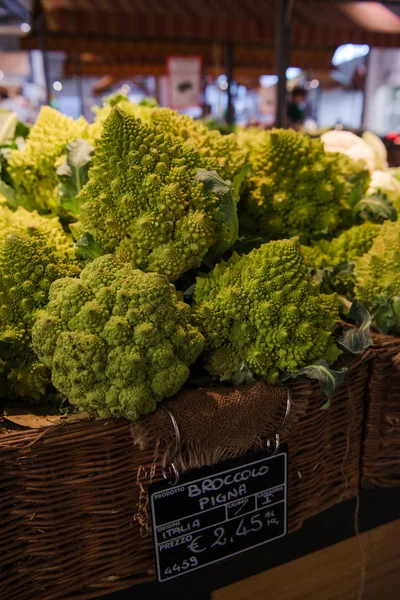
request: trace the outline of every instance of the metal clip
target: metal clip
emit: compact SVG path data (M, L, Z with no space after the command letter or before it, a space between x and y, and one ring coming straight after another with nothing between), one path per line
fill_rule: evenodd
M173 454L170 459L171 461L169 465L167 471L167 455L165 454L163 459L162 466L162 474L164 478L168 481L171 486L177 485L179 482L179 472L176 465L173 461L178 454L180 448L181 442L180 433L178 425L174 415L169 409L162 405L160 406L169 416L172 422L175 434L175 449Z
M279 431L273 436L268 438L266 442L267 449L274 455L279 451L280 445L280 435ZM286 422L291 409L291 391L289 387L287 389L287 396L286 409L285 414L283 420L279 429L280 430L282 429Z

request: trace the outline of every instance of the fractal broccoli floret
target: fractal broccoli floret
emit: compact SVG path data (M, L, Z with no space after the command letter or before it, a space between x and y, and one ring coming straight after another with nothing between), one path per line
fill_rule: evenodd
M380 225L372 223L368 221L360 225L356 225L345 231L337 237L329 241L324 239L312 243L312 246L303 246L302 251L307 264L312 271L321 269L326 270L325 274L329 281L330 288L340 294L344 295L350 299L354 297L354 260L368 252L372 245L374 240L380 231Z
M303 133L281 129L263 133L263 140L258 142L257 149L251 153L250 161L252 166L245 208L253 219L254 227L269 239L278 239L298 235L303 243L321 233L332 234L339 224L342 198L344 193L344 182L338 167L326 153L320 140L312 139Z
M312 281L301 252L298 237L287 240L269 242L243 256L234 255L228 262L218 264L209 275L197 278L194 299L194 321L205 336L209 355L207 367L212 374L223 380L229 380L244 362L254 374L264 377L268 383L275 383L281 375L293 373L319 359L323 359L332 364L341 352L336 346L332 334L338 319L337 301L335 295L327 296L320 294L318 287Z
M375 327L384 332L392 331L399 332L400 326L400 221L393 222L387 221L381 226L379 234L373 242L370 250L356 261L354 272L356 284L356 298L370 310L374 318Z
M41 110L37 119L31 129L23 149L11 151L8 161L8 171L14 187L17 203L29 210L37 210L43 214L57 209L57 199L56 188L58 181L56 170L56 161L63 153L68 143L86 135L89 127L83 116L76 121L60 113L51 107L45 106Z
M116 106L106 121L101 139L98 143L88 182L76 198L81 206L78 224L73 226L75 238L87 231L107 251L115 251L119 258L145 271L154 271L166 275L172 282L187 270L198 267L208 251L221 237L219 199L200 183L194 183L196 173L203 164L197 150L182 143L179 139L157 127L148 125Z
M150 108L146 106L134 105L130 103L121 103L122 107L144 121L160 127L162 131L170 133L182 140L196 147L202 157L205 168L212 170L216 170L223 179L233 180L246 163L247 151L240 146L234 134L223 135L218 131L208 129L201 121L196 121L187 115L182 114L168 108Z
M36 212L29 212L20 207L14 212L0 202L0 357L7 382L6 389L1 390L2 395L22 397L27 396L36 400L42 395L49 380L49 374L46 368L39 364L31 349L31 330L34 314L46 304L51 283L60 277L79 275L79 268L74 256L71 243L63 231L57 219L41 216Z
M360 225L355 225L330 241L325 239L313 242L311 247L302 247L302 251L305 256L309 266L320 268L336 266L340 264L353 262L357 258L369 251L375 238L379 234L381 226L367 221Z
M39 314L33 329L33 345L40 359L52 370L52 384L81 410L96 412L101 416L125 417L134 421L141 415L151 412L163 398L173 396L185 382L189 374L189 367L203 350L204 338L191 323L191 308L180 300L173 285L162 275L143 272L128 265L123 265L112 255L105 255L88 264L80 274L80 279L64 278L52 283L47 307Z

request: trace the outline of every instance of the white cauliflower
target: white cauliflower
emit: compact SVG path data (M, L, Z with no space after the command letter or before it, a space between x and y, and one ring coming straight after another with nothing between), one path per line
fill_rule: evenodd
M367 196L374 195L378 195L386 197L392 204L398 213L400 212L400 181L389 171L376 170L372 173L370 185L367 191Z
M380 170L388 168L387 154L387 150L383 142L379 136L370 131L364 131L362 138L372 149L374 153L375 159L375 168Z
M373 149L361 138L351 132L345 131L332 130L324 133L321 137L326 152L339 153L345 154L355 161L359 160L363 160L366 164L370 172L374 171L376 167L375 162L375 154Z

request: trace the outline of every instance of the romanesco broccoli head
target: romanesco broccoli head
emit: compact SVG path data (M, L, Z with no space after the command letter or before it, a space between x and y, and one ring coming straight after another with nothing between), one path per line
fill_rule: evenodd
M217 242L221 234L219 227L219 199L200 183L194 183L195 176L202 163L198 151L194 148L183 144L178 138L163 132L161 128L148 125L116 106L111 112L105 123L102 137L97 146L93 166L89 172L89 180L78 196L81 207L79 223L73 226L75 237L87 231L108 251L115 251L119 258L145 271L154 271L166 275L172 282L187 270L198 267L209 248Z
M216 170L221 177L232 181L245 165L247 157L247 151L239 145L237 138L234 134L223 135L218 131L209 129L200 121L196 121L187 115L182 114L168 108L150 108L146 106L141 106L126 102L122 102L120 106L144 121L159 127L163 132L172 134L184 142L197 148L202 159L204 167L210 170Z
M353 298L355 282L353 269L355 260L369 251L375 238L379 233L380 229L380 225L367 221L360 225L356 225L345 231L337 237L330 240L323 239L313 242L311 246L302 246L302 251L308 266L312 272L321 269L326 270L326 275L329 281L329 287L336 292L349 298Z
M356 298L370 310L374 318L374 325L384 333L391 331L400 332L400 279L398 275L400 271L400 221L393 222L387 221L383 223L377 236L368 252L356 260L354 271L356 286Z
M301 252L298 237L293 239L271 242L242 256L234 255L228 262L218 264L209 275L197 278L194 299L194 313L195 321L205 337L209 354L208 368L212 374L223 380L229 380L244 362L254 374L264 377L268 383L275 383L281 375L295 373L302 367L320 358L333 363L340 353L335 344L332 334L338 319L338 310L335 296L325 296L319 293L318 287L312 281Z
M15 189L16 199L19 204L29 210L37 210L43 214L57 209L58 201L56 190L58 181L56 170L56 161L63 153L68 143L76 139L87 135L88 127L86 120L82 117L76 121L60 113L51 107L45 106L41 110L37 119L31 129L24 147L20 150L11 151L8 161L8 171Z
M8 384L5 395L22 396L30 389L30 397L35 398L42 393L47 370L37 364L36 360L31 354L31 328L35 313L46 304L51 283L58 278L78 274L79 270L71 245L56 218L47 218L39 215L35 212L29 212L20 207L14 212L4 205L0 203L0 358L6 365Z
M254 227L269 239L278 239L298 235L303 243L322 233L331 234L338 227L340 220L341 202L344 191L344 181L337 166L325 152L320 139L312 139L304 133L281 129L264 132L262 136L257 136L258 144L252 149L250 157L252 168L249 180L249 190L245 204L245 209L253 219Z
M144 272L122 264L112 255L104 255L89 263L80 274L80 279L64 278L52 283L47 307L39 314L33 329L33 345L41 361L52 370L52 384L79 409L96 412L101 416L125 417L132 420L155 409L157 402L176 393L189 376L189 367L203 350L204 338L192 324L190 307L179 300L174 286L162 275Z
M381 225L367 221L360 225L355 225L331 240L322 239L318 241L313 242L311 247L302 246L302 251L307 260L307 263L312 267L323 268L327 266L332 267L345 263L353 262L357 258L369 251L375 238L379 234Z

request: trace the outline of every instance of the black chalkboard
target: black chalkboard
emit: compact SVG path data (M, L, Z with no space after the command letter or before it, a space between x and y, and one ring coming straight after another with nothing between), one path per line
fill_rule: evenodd
M286 535L287 523L287 450L282 448L278 454L272 456L266 451L226 461L210 468L194 470L181 477L177 485L171 486L164 482L158 482L149 487L149 492L157 573L158 581L164 582L238 554L255 547L273 541Z

